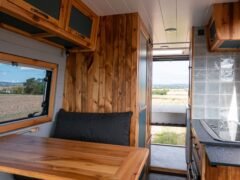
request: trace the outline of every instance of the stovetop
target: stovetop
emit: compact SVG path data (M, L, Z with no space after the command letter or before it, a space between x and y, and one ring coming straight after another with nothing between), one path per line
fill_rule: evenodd
M203 119L205 120L201 120L201 122L204 127L211 136L216 140L232 142L240 142L240 122L234 121L226 121L218 119Z

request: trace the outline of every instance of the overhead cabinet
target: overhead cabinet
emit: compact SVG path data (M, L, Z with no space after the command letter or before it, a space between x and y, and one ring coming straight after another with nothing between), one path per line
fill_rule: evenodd
M99 18L95 13L79 0L37 0L0 0L0 8L2 17L0 19L1 27L10 30L17 32L48 43L54 45L61 47L67 48L67 49L80 47L82 49L87 49L94 50L96 43ZM38 29L37 31L33 31L34 29ZM21 26L29 26L27 27L23 27Z
M240 2L236 2L232 3L226 3L214 4L213 7L213 13L211 18L207 27L207 35L209 47L210 51L240 51Z
M8 0L8 1L13 3L14 4L38 17L46 20L58 26L63 26L63 20L60 15L61 13L63 18L63 12L61 7L63 4L62 5L62 0L21 0Z
M88 8L88 7L73 0L72 0L70 6L68 13L67 24L66 30L72 34L79 36L90 42L92 38L93 39L97 37L95 36L94 36L97 32L97 28L92 28L98 26L98 22L95 17L95 14L91 12ZM78 22L82 22L81 24ZM78 19L78 21L75 20Z

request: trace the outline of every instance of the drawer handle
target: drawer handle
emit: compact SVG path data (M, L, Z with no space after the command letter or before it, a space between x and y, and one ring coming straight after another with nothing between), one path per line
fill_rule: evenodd
M31 11L33 11L33 12L38 14L42 16L47 19L49 19L48 15L47 15L40 11L36 9L32 8L31 7Z

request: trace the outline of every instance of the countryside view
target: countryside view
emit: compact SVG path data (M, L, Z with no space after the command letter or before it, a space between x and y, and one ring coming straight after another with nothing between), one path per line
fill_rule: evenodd
M20 119L33 116L34 115L40 115L42 111L43 96L45 89L45 84L44 79L46 74L46 70L44 70L33 68L9 64L0 63L0 122L4 122L12 120Z

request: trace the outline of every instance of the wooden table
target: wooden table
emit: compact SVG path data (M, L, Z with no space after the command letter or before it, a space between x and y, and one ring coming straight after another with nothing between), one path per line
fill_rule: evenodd
M11 136L0 137L0 171L13 174L17 174L37 178L49 180L68 180L79 179L83 180L102 179L121 179L125 180L132 179L138 179L139 176L147 159L149 153L148 149L102 144L58 139L50 138L45 138L23 135L9 135Z

